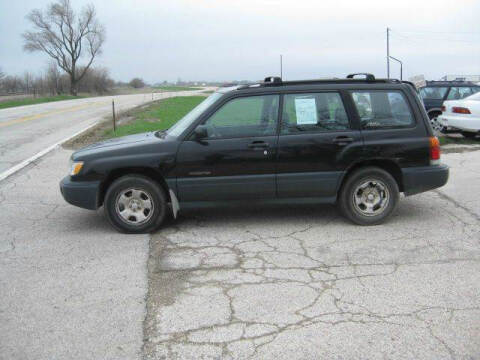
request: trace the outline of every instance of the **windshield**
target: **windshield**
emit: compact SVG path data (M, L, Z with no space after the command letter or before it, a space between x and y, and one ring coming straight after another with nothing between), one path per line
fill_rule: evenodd
M185 131L205 110L222 96L222 94L215 92L204 100L181 119L169 129L167 131L168 135L177 137Z
M424 99L443 99L448 89L447 87L425 87L420 89L420 94L423 100Z

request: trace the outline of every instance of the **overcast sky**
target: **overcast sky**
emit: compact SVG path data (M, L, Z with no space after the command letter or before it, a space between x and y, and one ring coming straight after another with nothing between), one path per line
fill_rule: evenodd
M205 80L258 79L279 73L279 53L284 55L284 79L299 79L346 75L351 72L371 72L380 77L386 76L386 26L392 28L391 55L404 61L404 78L422 73L429 79L437 79L446 74L480 74L480 1L459 0L455 1L385 0L379 1L303 0L99 0L94 1L72 0L74 8L80 8L87 3L94 3L99 19L106 27L107 37L103 54L94 65L109 68L112 77L117 80L128 80L137 75L149 82L184 80ZM30 27L24 16L33 8L44 8L52 0L0 0L0 67L8 74L22 74L25 70L40 71L46 67L48 58L44 55L23 53L21 33ZM391 63L391 75L399 78L399 65Z

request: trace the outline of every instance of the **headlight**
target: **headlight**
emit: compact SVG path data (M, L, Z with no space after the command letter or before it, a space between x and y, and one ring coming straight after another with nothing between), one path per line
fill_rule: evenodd
M73 176L78 174L81 170L84 164L84 162L82 161L78 161L74 162L71 162L70 167L70 175Z

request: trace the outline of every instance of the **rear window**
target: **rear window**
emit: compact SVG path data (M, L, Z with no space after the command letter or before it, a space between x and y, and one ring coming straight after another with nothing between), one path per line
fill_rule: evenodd
M472 88L468 87L452 87L448 95L447 100L457 100L462 99L473 94L474 92Z
M420 89L420 96L424 99L435 99L439 100L443 99L446 94L447 90L448 92L448 87L425 87Z
M402 92L398 91L358 91L352 92L352 96L361 121L362 128L367 129L376 129L395 128L410 127L414 125L414 119L409 106Z

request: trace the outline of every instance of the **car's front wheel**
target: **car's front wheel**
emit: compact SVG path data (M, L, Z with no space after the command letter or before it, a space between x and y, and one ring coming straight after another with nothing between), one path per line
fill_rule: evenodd
M125 175L114 181L109 187L106 193L104 201L104 211L107 218L113 227L121 232L130 233L147 233L155 230L161 225L165 217L167 205L167 200L164 192L160 186L156 182L149 178L141 175Z
M399 190L396 180L386 171L377 167L365 167L357 170L348 176L340 194L339 205L341 212L349 219L355 223L361 225L374 225L382 223L391 215L397 204L399 196Z

